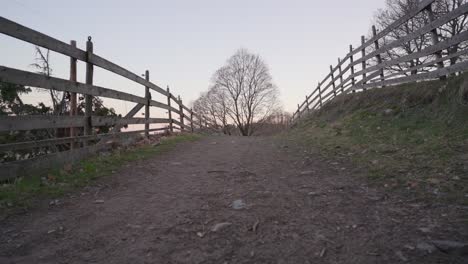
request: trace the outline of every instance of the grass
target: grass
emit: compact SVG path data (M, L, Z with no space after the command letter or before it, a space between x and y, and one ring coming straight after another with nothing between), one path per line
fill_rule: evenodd
M333 102L313 116L311 116L286 136L300 144L319 149L322 154L330 158L344 158L363 171L366 178L369 182L389 188L405 190L420 196L440 199L467 205L468 185L468 106L458 103L459 88L465 76L450 79L447 84L438 81L404 85L368 91L361 94L348 95Z
M49 171L46 177L35 176L17 179L14 183L0 186L0 211L8 211L21 208L26 209L32 206L32 202L38 199L55 199L75 190L91 184L94 180L111 175L117 170L132 161L143 160L168 151L174 148L176 144L183 142L197 140L201 136L192 134L185 134L162 139L160 144L156 146L148 145L120 152L117 151L107 156L98 156L84 160L72 167L56 168Z

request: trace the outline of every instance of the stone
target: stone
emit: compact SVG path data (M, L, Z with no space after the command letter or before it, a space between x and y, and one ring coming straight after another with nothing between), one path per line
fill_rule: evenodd
M433 245L426 242L421 242L416 245L417 250L418 249L424 251L428 253L430 253L434 252L437 248Z
M404 248L409 250L413 250L416 248L414 246L406 244L405 246L404 244Z
M431 243L440 250L447 253L455 251L459 251L463 255L467 255L468 253L468 244L460 242L447 240L432 240Z
M212 232L217 232L231 225L233 223L227 222L221 222L223 223L218 223L214 225L211 229Z
M430 233L431 231L431 229L427 227L422 227L417 229L423 233Z
M393 114L394 110L392 109L386 109L383 111L384 115L388 116Z
M50 206L59 205L60 201L57 199L53 200L52 199L49 203Z
M408 258L407 257L403 255L402 251L399 250L395 252L395 254L401 261L406 262L408 261Z
M241 199L240 199L233 201L231 205L231 208L235 210L237 210L246 209L247 207L246 203Z

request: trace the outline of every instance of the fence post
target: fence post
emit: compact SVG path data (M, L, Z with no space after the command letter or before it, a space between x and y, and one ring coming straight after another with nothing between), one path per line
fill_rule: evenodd
M323 106L322 99L321 87L320 82L318 84L319 98L320 107L322 107Z
M433 45L437 45L439 42L438 34L437 32L437 28L433 28L435 29L431 30L431 35L432 43ZM433 22L435 19L435 17L432 8L432 4L426 8L426 10L428 14L429 22ZM434 53L436 57L436 59L441 59L442 57L442 52L440 51L438 51ZM444 64L443 61L441 61L437 63L438 70L444 68ZM440 80L446 80L446 76L442 76L441 75Z
M338 58L338 64L339 74L340 82L341 92L344 93L343 77L342 73L341 60L342 59Z
M172 119L171 102L171 95L170 90L168 85L167 88L167 97L168 111L169 125L169 129L172 134L173 131L173 123Z
M351 45L349 46L350 52L350 62L351 70L351 74L352 78L351 76L352 88L355 84L355 80L354 73L355 75L354 63L354 59L352 54L351 54L353 51L353 46ZM355 91L353 88L352 92L354 93Z
M376 56L377 63L380 65L382 63L382 59L380 54L379 52ZM384 80L384 71L383 67L380 71L380 78L383 83ZM373 25L372 28L373 37L376 37L377 33L377 31L375 25ZM378 40L377 38L374 42L375 50L377 50L379 49L379 45ZM382 87L384 87L383 84Z
M297 107L298 105L298 111L297 109L298 117L299 119L301 115L300 106L298 103Z
M93 45L91 36L89 36L88 39L86 47L87 62L86 63L86 84L91 85L93 84L93 73L94 71L93 64L89 62L91 56L93 52ZM86 118L84 133L86 135L91 135L92 133L92 126L91 122L92 122L91 118L92 114L92 104L93 96L89 95L85 95L85 120ZM85 142L87 146L88 141L85 141Z
M365 36L361 36L361 45L363 46L361 52L362 56L362 58L364 58L366 54L364 45L365 41ZM363 80L366 78L366 72L365 74L366 65L366 61L365 58L362 62L362 68L363 72L362 76ZM363 85L364 84L366 84L366 81L363 81ZM366 90L365 88L362 90Z
M193 109L190 109L190 119L191 133L195 132L194 131L193 118Z
M330 65L330 72L332 85L334 96L336 96L336 88L334 80L334 76L333 69L332 65Z
M180 96L179 94L178 99L179 106L180 116L179 114L181 126L180 129L182 133L184 130L184 118L183 107L183 103L180 97Z
M70 81L75 82L77 81L77 59L72 57L70 57ZM70 116L76 116L77 114L77 95L75 92L71 92L70 95ZM70 137L73 137L72 138L76 136L76 128L74 127L70 127ZM76 41L72 39L70 43L72 47L76 47ZM70 148L73 149L75 148L75 143L73 140L71 144L70 143Z
M307 112L310 113L309 102L309 98L306 94L306 102Z
M149 125L150 111L150 107L151 95L148 86L145 86L145 96L146 100L145 111L145 135L147 139L149 136L149 131L150 123ZM147 69L145 72L145 78L149 83L149 72Z

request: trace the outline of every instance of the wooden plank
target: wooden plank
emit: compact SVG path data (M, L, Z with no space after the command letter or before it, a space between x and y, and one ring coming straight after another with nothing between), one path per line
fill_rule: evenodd
M15 131L22 130L45 129L55 128L78 127L83 127L85 124L85 116L73 116L65 115L61 116L49 115L29 115L27 116L0 116L0 131Z
M367 68L367 72L371 72L376 71L368 76L365 80L371 79L375 77L380 73L377 71L386 67L413 60L419 58L431 55L438 51L448 48L454 45L468 40L468 31L461 32L463 33L458 34L447 40L438 43L438 44L430 46L420 51L388 61L385 61L378 65L370 66L372 67ZM363 80L360 80L357 84L361 84ZM360 74L362 71L356 73L356 75Z
M169 121L170 119L169 126L170 132L173 132L173 125L172 112L173 110L171 106L171 96L172 96L170 92L169 86L167 86L167 99L168 111L168 115Z
M182 131L183 131L185 127L184 120L184 115L185 117L183 110L183 104L181 99L179 95L179 120L180 118L181 127Z
M0 165L0 171L3 171L0 175L0 181L13 179L19 176L30 176L32 171L39 171L49 169L55 166L76 162L82 159L94 154L101 149L106 148L105 144L96 144L94 145L77 149L49 154L30 159L5 163ZM62 138L38 141L16 143L0 145L0 151L9 151L32 148L39 147L43 147L58 144L64 144L74 142L80 142L99 139L128 137L129 134L136 134L145 132L143 129L138 131L134 131L83 136L72 138ZM158 131L164 131L168 128L158 128L154 129L150 129L149 132Z
M182 127L187 129L191 128L190 127L184 124L184 125L178 121L174 119L173 120L173 124L178 125L176 126ZM175 129L175 126L174 127Z
M143 109L144 104L137 104L124 116L127 117L132 117L136 115L141 109L142 107Z
M34 141L21 142L6 144L0 144L0 152L12 151L17 150L44 147L55 145L74 143L77 143L85 141L94 140L111 137L117 136L118 137L122 136L126 136L130 134L134 134L143 133L145 130L138 130L136 131L116 132L109 133L97 134L86 136L69 137L61 138L57 138ZM158 131L163 131L168 129L166 128L157 128L155 129L150 129L149 132Z
M344 64L344 60L341 60L335 68L332 68L332 66L330 66L330 71L331 71L324 80L327 80L329 76L331 79L330 81L326 86L322 87L323 83L325 82L319 82L319 86L321 86L321 91L324 92L331 86L334 87L331 92L335 94L337 89L335 86L335 81L336 83L339 79L342 83L343 81L343 75L352 68L349 65L343 69L340 67ZM333 73L333 72L337 70L341 72L341 74L335 77ZM345 83L349 80L347 79L343 82ZM337 87L341 87L341 84L340 86Z
M152 124L169 123L169 119L163 118L125 118L118 117L102 116L92 116L92 126L106 126L121 125L119 126L130 124Z
M381 64L382 62L381 54L379 52L375 57L377 61L377 64ZM384 76L384 71L383 69L384 68L380 69L380 77L381 81L384 81L385 77ZM377 31L375 25L373 25L372 27L372 31L374 38L377 34ZM377 39L376 39L374 43L375 50L379 50L379 43Z
M81 50L66 43L46 35L37 31L31 29L19 24L0 16L0 33L25 41L38 46L43 47L56 52L84 61L86 60L86 55L85 51Z
M435 28L431 30L431 35L432 45L437 45L439 42L439 38L437 30L437 28ZM435 20L435 16L432 10L432 5L431 5L427 7L426 11L430 22L436 21ZM440 51L438 51L433 54L436 56L436 59L441 59L442 57L442 52ZM437 64L438 69L439 68L443 68L444 67L444 63L441 61L440 60ZM441 80L443 80L447 77L445 76L441 76Z
M395 21L390 25L381 31L375 36L362 44L362 45L351 52L347 55L354 55L364 48L369 46L377 40L382 38L397 28L404 23L424 10L436 0L425 0L420 2L417 8L410 10L404 15Z
M374 72L367 77L357 82L356 84L360 84L364 81L367 81L374 78L374 77L378 76L379 72L375 72L386 67L397 64L416 59L422 57L428 56L439 50L442 50L459 43L468 40L468 31L465 31L457 35L456 35L450 39L440 42L436 45L430 46L418 52L414 53L395 59L388 61L383 61L380 65L376 65L369 67L364 70L357 71L355 74L351 74L345 81L346 83L350 79L358 76L365 73Z
M0 171L2 172L0 175L0 181L3 181L16 178L20 176L27 176L32 174L31 172L35 172L34 174L36 174L67 163L74 163L84 158L94 154L100 149L105 146L99 145L93 145L86 147L72 150L61 152L54 153L30 159L6 163L0 165Z
M2 33L38 46L46 48L64 55L72 57L82 61L87 61L86 52L61 41L29 28L2 17L0 17L0 33ZM147 86L161 94L167 95L165 90L155 84L148 82L139 76L118 65L103 58L95 54L89 56L88 61L93 64L141 84Z
M73 92L116 99L145 104L146 100L145 98L140 97L130 94L101 87L75 82L70 82L70 81L53 77L49 77L39 74L6 67L0 65L0 81L22 85L69 92Z
M77 100L77 94L75 93L70 93L70 110L69 112L70 116L74 116L78 115ZM76 82L77 80L77 59L70 57L70 76L69 80L72 82ZM76 128L74 127L70 127L70 136L74 138L77 134ZM71 40L70 44L71 46L76 48L76 42L77 41ZM76 146L72 143L71 147L72 149Z
M145 86L145 97L147 101L147 102L145 106L145 121L146 119L145 126L145 135L148 139L149 135L149 129L150 125L149 121L150 117L150 108L151 94L148 86ZM145 72L145 80L149 82L149 72L147 69Z
M91 86L93 85L94 67L94 65L88 61L90 57L93 53L93 44L91 40L91 37L88 37L88 39L86 47L87 56L86 69L86 85ZM92 113L92 106L93 96L86 93L85 98L85 118L86 118L84 130L84 134L87 135L91 135L92 133L91 117Z
M186 111L190 113L191 111L191 109L186 106L182 104L182 108Z
M386 80L382 82L371 83L367 84L363 84L357 85L353 88L357 89L374 88L381 85L395 85L409 82L413 82L421 80L425 80L434 79L442 76L452 74L450 73L462 72L468 70L468 61L464 61L448 67L442 68L426 73L422 73L399 78L395 78Z
M354 61L354 59L353 55L351 55L349 56L350 62L349 66L351 69L351 75L354 77L351 77L352 86L353 85L355 85L355 77L354 79L355 70L353 65ZM353 47L351 44L349 47L350 55L353 51Z
M94 54L90 56L90 62L97 66L117 74L128 79L138 83L144 86L148 86L151 89L163 95L167 96L166 91L160 87L152 83L124 68L99 56Z
M129 118L133 117L143 108L144 104L137 104L123 117L125 118ZM120 131L120 130L122 126L121 125L117 125L114 127L114 131Z
M339 88L341 88L342 93L343 91L342 89L343 85L343 76L344 72L342 70L342 66L341 68L342 60L341 62L340 58L338 58L338 63L339 77L340 81Z
M407 35L404 36L366 55L366 56L355 61L356 64L360 63L373 57L377 55L377 54L381 54L391 49L398 47L407 42L429 32L434 29L439 27L456 18L468 12L468 3L461 6L453 11L431 22Z
M159 108L168 110L169 109L169 105L168 107L167 105L160 102L159 102L152 100L150 102L150 106L158 107Z
M406 72L410 72L416 70L427 67L436 66L437 62L447 61L452 58L457 57L468 54L468 49L465 49L460 51L438 59L412 67L404 69L400 71L387 75L386 78L391 78L393 77L402 75ZM371 82L375 82L374 80ZM379 81L381 80L377 80L375 81Z
M193 121L194 123L193 116L193 112L194 111L190 110L190 121L191 133L195 132L194 131L194 126Z

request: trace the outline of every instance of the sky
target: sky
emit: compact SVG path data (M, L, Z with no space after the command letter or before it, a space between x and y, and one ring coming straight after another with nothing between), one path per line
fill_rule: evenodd
M3 0L0 12L1 16L65 42L76 40L79 48L85 49L87 37L91 35L95 53L138 74L150 70L150 80L161 87L170 86L171 92L182 97L185 103L190 103L209 87L211 77L237 49L244 48L261 56L269 66L274 82L279 88L281 100L285 110L292 112L318 84L329 71L329 65L336 65L338 57L344 57L349 49L349 45L358 46L361 35L367 35L372 24L373 16L378 9L384 7L384 0L281 0L239 0L233 1L211 0L184 1L180 0L164 1L83 0L79 1L49 0ZM34 45L0 34L0 65L31 71L35 71L30 65L35 59ZM143 96L145 87L98 68L93 79L97 85ZM57 53L51 53L51 64L54 76L67 79L69 72L69 58ZM115 108L118 113L125 114L134 104L106 98L105 104ZM43 92L35 92L25 97L26 102L47 101L48 95ZM78 66L78 81L84 82L85 66L81 61ZM165 102L165 97L154 95L155 100ZM163 114L158 110L152 110L151 116Z

